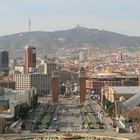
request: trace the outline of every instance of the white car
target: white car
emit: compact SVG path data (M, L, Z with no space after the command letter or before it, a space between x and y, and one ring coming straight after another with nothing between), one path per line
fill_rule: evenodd
M54 116L53 121L57 121L57 118L55 117Z

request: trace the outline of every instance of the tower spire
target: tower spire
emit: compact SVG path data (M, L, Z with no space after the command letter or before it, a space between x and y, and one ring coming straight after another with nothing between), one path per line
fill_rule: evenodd
M29 24L28 22L29 28L29 32L30 34L31 26L31 21L29 16ZM31 43L30 37L29 40L29 47ZM30 35L29 34L29 36L30 36Z
M30 34L31 26L31 21L29 16L29 32Z

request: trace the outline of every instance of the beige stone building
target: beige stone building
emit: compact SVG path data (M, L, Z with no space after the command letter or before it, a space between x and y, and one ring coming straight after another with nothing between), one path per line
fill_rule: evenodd
M117 101L121 98L119 97L124 97L125 99L126 100L133 96L137 94L140 94L140 87L136 86L115 86L109 87L111 86L106 86L102 88L101 93L101 105L103 101L103 97L106 97L104 98L112 103L116 103L114 102Z

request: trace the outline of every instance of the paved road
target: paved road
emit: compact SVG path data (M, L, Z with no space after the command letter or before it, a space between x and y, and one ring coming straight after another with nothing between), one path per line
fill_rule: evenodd
M114 132L114 129L113 129L111 124L113 124L113 120L109 117L108 116L104 110L102 108L97 102L96 100L93 100L89 98L89 103L90 101L91 106L97 115L98 113L98 111L103 111L103 121L105 125L105 129L108 131L109 129L110 132Z
M62 117L59 118L60 122L61 131L62 130L66 130L67 129L69 131L76 130L80 130L80 127L82 123L81 115L79 114L80 110L76 108L69 108L69 106L64 106L68 108L69 109L65 111Z
M82 120L80 113L80 109L76 107L78 105L76 105L77 103L72 99L66 98L64 98L60 100L60 105L58 105L55 113L54 117L57 117L57 121L53 121L52 119L52 123L51 128L54 129L57 127L59 127L60 131L69 131L78 130L78 132L81 128ZM60 112L63 114L61 115L57 115L58 112Z

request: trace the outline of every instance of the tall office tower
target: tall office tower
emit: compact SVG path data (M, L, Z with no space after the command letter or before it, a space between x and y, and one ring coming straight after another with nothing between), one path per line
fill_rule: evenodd
M26 46L25 49L25 72L26 74L32 72L34 72L36 68L36 48L32 46L28 45L30 46Z
M4 74L6 77L9 73L9 52L7 51L0 50L0 72Z
M59 90L59 76L57 71L54 71L52 74L52 85L51 83L52 90L53 102L56 103L58 102Z
M82 67L81 67L79 75L79 79L80 89L80 102L82 105L85 101L86 87L86 72L84 68Z
M54 62L49 62L46 60L41 60L41 64L39 65L37 65L38 72L42 73L47 74L50 76L52 76L52 72L57 69L57 64Z
M53 62L47 62L45 66L44 67L44 73L50 75L48 76L52 76L52 72L57 69L57 64Z

